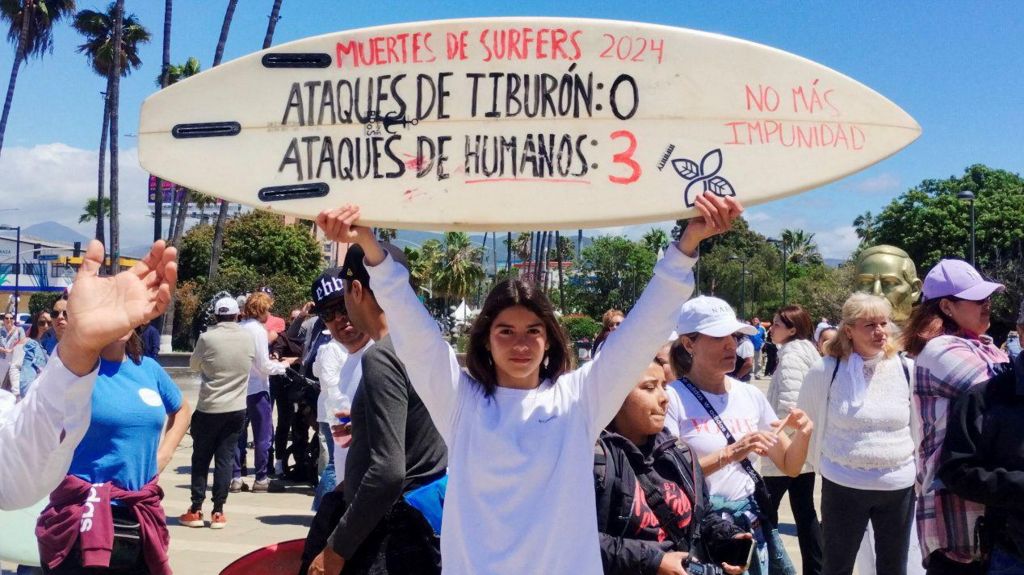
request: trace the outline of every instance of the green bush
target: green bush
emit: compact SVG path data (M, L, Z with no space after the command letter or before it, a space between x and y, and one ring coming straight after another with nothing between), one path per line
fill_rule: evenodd
M574 315L561 316L560 321L568 334L571 340L576 341L586 339L593 339L602 326L600 322L586 315Z
M63 292L36 292L31 295L29 299L29 313L35 316L38 312L51 310L54 303L62 297Z

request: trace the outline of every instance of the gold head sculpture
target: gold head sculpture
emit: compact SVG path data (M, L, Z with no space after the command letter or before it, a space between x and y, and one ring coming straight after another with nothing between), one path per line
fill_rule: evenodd
M904 250L890 245L878 245L863 250L857 258L855 276L855 291L869 293L886 298L892 304L894 321L901 323L907 320L914 304L918 301L922 288L922 280L918 278L915 264Z

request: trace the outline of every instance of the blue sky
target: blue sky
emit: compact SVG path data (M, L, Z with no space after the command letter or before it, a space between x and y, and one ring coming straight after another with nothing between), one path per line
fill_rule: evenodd
M897 155L860 173L794 199L781 200L747 210L753 228L770 235L788 226L814 232L826 257L844 257L857 244L850 223L863 210L878 211L895 196L926 178L945 178L976 162L1020 173L1024 168L1024 4L1017 2L678 2L522 0L518 2L459 1L411 2L344 2L333 0L285 0L274 44L344 29L417 20L504 15L573 16L633 20L712 31L769 45L814 60L852 77L880 92L910 113L924 128L920 139ZM29 224L52 219L89 234L89 227L75 224L86 199L95 194L96 152L100 133L103 79L95 75L75 49L82 39L66 24L56 29L53 54L31 62L21 71L0 164L0 207L18 210L0 213L0 222ZM153 42L142 50L143 67L121 83L121 134L135 134L141 102L156 89L154 80L159 72L164 3L158 0L127 0L127 6L153 33ZM227 0L176 0L172 38L172 60L177 63L195 55L206 69L211 62ZM123 246L146 242L152 226L145 214L145 177L135 159L135 139L122 137ZM260 49L272 0L240 0L227 46L225 61ZM0 45L0 77L6 77L13 60L13 47ZM107 3L79 0L79 8L101 9ZM652 225L613 229L634 235Z

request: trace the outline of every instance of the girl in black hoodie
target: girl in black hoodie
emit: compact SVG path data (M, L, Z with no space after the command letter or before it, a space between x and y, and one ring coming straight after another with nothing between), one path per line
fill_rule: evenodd
M717 550L730 539L751 539L750 535L712 511L703 474L699 463L686 444L669 433L664 427L669 392L663 367L655 361L647 369L595 446L595 485L602 560L605 574L681 575L700 570L690 565L692 561L710 567ZM718 567L727 574L737 575L744 572L743 567L719 563Z

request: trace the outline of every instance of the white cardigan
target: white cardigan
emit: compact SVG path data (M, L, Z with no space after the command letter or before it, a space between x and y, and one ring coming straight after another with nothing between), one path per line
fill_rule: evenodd
M781 345L778 355L778 366L773 374L767 395L769 403L780 419L785 419L792 408L796 407L805 376L814 364L820 361L821 357L816 347L809 340L795 339ZM761 474L765 476L786 476L769 458L763 459ZM813 472L809 459L802 469L802 473Z

